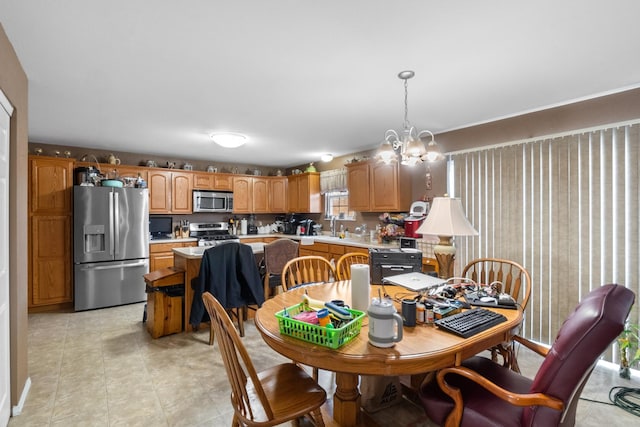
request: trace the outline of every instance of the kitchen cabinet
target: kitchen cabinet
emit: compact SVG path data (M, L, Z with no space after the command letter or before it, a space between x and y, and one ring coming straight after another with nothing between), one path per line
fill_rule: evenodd
M296 213L321 213L320 181L318 172L308 172L300 174L288 176L288 211Z
M369 164L365 162L347 164L347 179L349 195L349 209L354 211L365 212L370 210L370 202L369 181L370 171Z
M234 179L233 189L234 197L234 204L233 213L267 213L271 212L269 202L269 177L237 176Z
M149 270L150 272L174 266L174 254L172 250L174 248L197 246L197 242L170 242L164 243L150 243L149 248Z
M321 256L330 261L329 248L329 243L315 242L311 245L305 245L299 244L299 256L311 256L309 255Z
M252 213L253 201L253 185L252 177L248 176L235 176L233 182L233 192L234 200L233 213Z
M411 202L411 179L407 167L401 167L398 163L388 164L372 161L347 164L347 184L349 192L349 209L365 212L396 212L409 210Z
M193 174L189 172L166 171L153 169L149 171L148 179L149 195L150 200L149 205L149 213L154 214L163 213L188 214L192 213L192 200Z
M105 163L98 164L91 162L76 162L74 166L77 167L98 167L102 175L109 178L136 178L139 176L146 181L148 181L148 172L149 168L141 166L125 165L116 165Z
M63 306L73 302L72 263L72 219L73 211L72 196L74 160L36 156L29 156L29 204L28 231L29 235L28 284L29 310L49 306Z
M252 210L253 213L269 213L269 193L268 178L264 177L252 177L253 192L252 203L253 203Z
M268 191L269 199L269 213L283 213L287 212L287 204L288 200L287 189L287 177L271 177L269 180L269 187Z
M233 174L207 173L193 173L193 183L194 189L226 191L233 191Z

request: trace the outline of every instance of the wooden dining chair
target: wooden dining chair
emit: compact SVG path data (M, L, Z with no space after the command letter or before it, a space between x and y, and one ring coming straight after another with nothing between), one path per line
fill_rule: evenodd
M299 253L299 244L294 240L283 238L264 245L264 264L265 268L263 281L264 286L265 300L271 296L271 291L281 285L281 277L282 271L287 262L294 258L298 257Z
M338 280L351 280L351 271L350 266L353 264L369 264L369 257L368 253L354 252L350 252L341 256L338 260L336 264L336 272Z
M282 285L285 291L292 288L306 283L323 282L331 282L337 278L335 267L325 258L320 256L310 255L312 256L304 256L295 258L286 263L282 271L281 279Z
M307 417L317 426L323 427L324 423L320 408L326 401L326 392L301 368L293 363L284 363L256 372L251 359L243 344L239 335L227 313L220 303L210 293L206 292L201 296L210 317L231 388L231 399L234 411L232 426L272 426L291 421L297 426L297 418Z
M478 258L468 263L464 268L461 276L472 280L477 284L499 288L499 292L508 293L516 302L520 308L524 311L529 301L531 290L531 278L528 272L523 266L516 262L509 260L494 258ZM520 372L515 354L513 341L509 341L501 344L491 349L492 360L497 362L497 355L500 354L503 358L503 366L509 367L516 372Z

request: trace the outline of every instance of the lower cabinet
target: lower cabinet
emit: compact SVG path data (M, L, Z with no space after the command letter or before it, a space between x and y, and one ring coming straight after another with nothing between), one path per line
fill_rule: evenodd
M73 302L72 266L71 215L52 216L33 216L30 220L31 252L30 266L31 270L30 308L55 304L68 303Z
M175 248L197 246L197 242L168 242L166 243L151 243L149 251L150 258L149 261L149 270L150 272L174 266L174 257L172 249Z

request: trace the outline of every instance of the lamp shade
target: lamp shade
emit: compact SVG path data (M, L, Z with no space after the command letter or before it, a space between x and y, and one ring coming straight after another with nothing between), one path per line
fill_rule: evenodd
M439 236L472 236L479 234L470 223L465 216L461 202L459 198L439 197L435 197L427 218L416 231L415 233Z

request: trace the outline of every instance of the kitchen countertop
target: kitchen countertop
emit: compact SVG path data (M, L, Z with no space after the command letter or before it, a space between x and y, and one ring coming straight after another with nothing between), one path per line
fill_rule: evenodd
M327 236L328 235L307 236L289 235L283 234L274 233L270 234L239 235L241 243L243 239L256 238L288 238L293 240L300 241L302 245L311 245L316 242L368 248L378 248L382 249L399 248L399 243L383 243L373 242L359 238L353 238L353 237L341 239L337 237Z
M212 247L210 246L191 246L193 247L174 248L172 249L174 253L185 258L190 259L198 259L202 258L204 251ZM258 254L263 253L264 243L255 242L253 243L247 243L252 249L254 254Z
M150 245L151 244L170 243L191 242L196 242L199 240L196 238L166 238L164 239L155 239L149 240Z

